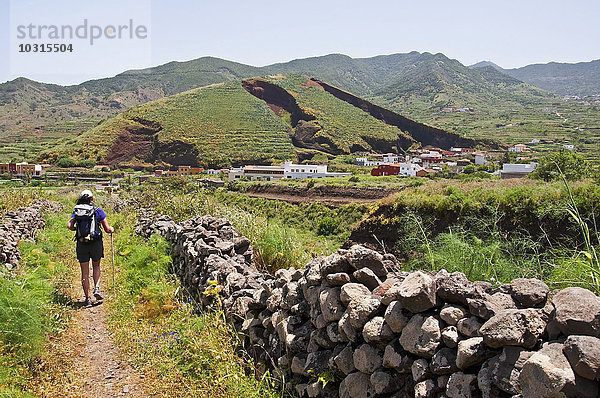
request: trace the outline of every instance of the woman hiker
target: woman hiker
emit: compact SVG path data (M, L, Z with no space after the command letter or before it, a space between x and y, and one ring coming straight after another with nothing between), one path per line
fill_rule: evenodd
M106 218L106 214L101 208L93 206L93 193L89 190L84 190L81 194L73 211L72 216L68 223L67 228L76 232L75 238L76 242L76 254L81 267L82 281L82 285L85 296L84 304L87 308L92 305L90 293L89 270L89 265L90 259L92 260L94 287L93 293L97 301L103 299L99 286L100 270L100 260L104 257L102 235L100 224L107 233L114 233L114 228L109 225Z

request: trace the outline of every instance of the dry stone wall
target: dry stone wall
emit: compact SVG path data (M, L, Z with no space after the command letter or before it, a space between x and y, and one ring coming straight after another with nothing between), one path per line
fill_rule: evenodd
M20 252L18 248L18 241L25 240L33 241L40 229L44 228L45 224L41 213L49 209L55 209L59 204L43 199L38 199L29 206L20 208L18 210L6 212L0 225L0 263L4 269L2 272L11 272L18 264L21 258Z
M207 216L199 217L177 224L167 217L148 216L139 221L136 231L143 236L160 233L173 243L174 270L191 294L206 307L221 303L228 318L243 336L246 351L261 365L280 375L287 388L303 397L526 397L598 397L600 371L600 298L579 286L551 292L543 282L533 279L518 279L503 285L469 281L463 273L401 272L394 256L355 246L311 261L302 269L280 269L272 276L252 268L252 248L248 239L239 235L227 220Z

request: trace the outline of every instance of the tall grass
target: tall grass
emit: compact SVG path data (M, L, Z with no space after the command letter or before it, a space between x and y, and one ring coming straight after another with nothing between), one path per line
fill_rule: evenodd
M143 191L133 193L137 207L151 207L160 213L169 215L178 221L190 218L196 215L206 214L228 218L239 232L250 239L255 249L255 253L258 264L266 270L273 272L282 267L301 267L314 256L328 254L336 250L349 236L351 226L357 224L367 210L365 205L350 205L337 208L330 208L318 203L313 203L296 205L280 201L248 197L244 194L227 192L222 190L212 190L196 189L186 185L176 188L166 185L145 187ZM335 225L334 229L325 231L323 226L324 222ZM167 201L163 199L166 194L172 199Z
M507 282L518 277L543 277L547 275L540 261L539 244L525 234L520 234L507 238L494 231L482 235L481 230L471 230L460 226L454 227L433 237L429 229L423 224L423 220L413 213L406 216L407 223L404 230L413 232L405 233L400 245L408 256L405 267L411 269L426 269L439 270L443 268L450 272L459 271L464 273L472 280L485 280L495 282Z
M29 396L25 392L30 386L35 375L31 370L43 354L48 335L55 334L64 329L68 319L68 296L67 289L70 271L64 255L71 238L64 233L64 221L68 215L56 214L46 216L46 229L38 235L38 243L21 242L19 246L22 254L22 259L15 276L4 275L0 277L0 364L0 391L7 396Z
M156 235L146 242L134 235L132 227L134 221L131 216L121 214L114 218L116 225L121 226L116 244L118 277L117 282L117 299L110 303L110 326L120 344L130 356L149 376L146 380L148 389L159 395L163 394L175 397L211 396L228 397L271 397L281 395L271 387L268 376L257 381L253 376L237 353L238 343L233 332L223 319L222 314L211 312L199 314L195 303L187 298L175 277L167 272L171 260L168 243Z
M553 278L559 285L577 284L582 285L600 294L600 259L598 253L600 249L600 236L598 233L598 226L596 222L595 214L592 210L590 223L593 230L593 235L590 230L590 226L581 213L572 191L571 187L560 167L556 164L568 194L568 203L566 203L565 210L579 229L580 236L583 241L581 247L569 256L562 255L552 265L556 268Z
M456 183L446 181L433 183L401 192L394 201L373 209L368 224L371 228L397 232L394 252L406 259L407 268L442 269L464 272L472 279L506 282L518 277L536 277L556 286L580 285L599 292L600 266L597 259L600 242L596 220L600 203L600 190L597 185L587 182L542 184L531 181L506 182L502 181L492 185L480 182Z

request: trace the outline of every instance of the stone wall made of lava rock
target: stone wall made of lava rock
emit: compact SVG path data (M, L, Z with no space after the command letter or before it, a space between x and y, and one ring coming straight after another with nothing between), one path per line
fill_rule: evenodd
M44 199L39 199L27 207L23 207L13 211L9 211L4 214L0 228L0 262L5 270L9 272L18 265L21 258L20 252L18 248L18 241L25 240L33 241L40 229L44 228L45 224L43 219L42 212L60 207L59 203L54 203Z
M573 397L598 397L600 372L600 298L588 290L576 286L550 292L547 285L537 279L516 279L509 284L495 285L485 282L470 282L462 272L402 272L394 257L357 246L312 260L302 269L280 269L272 276L252 268L252 248L248 239L239 235L227 220L207 216L199 217L177 224L167 217L149 216L139 221L135 232L146 237L158 232L173 243L174 270L190 293L204 306L214 305L217 291L226 315L243 337L245 350L254 358L256 364L265 366L284 380L288 389L303 397Z

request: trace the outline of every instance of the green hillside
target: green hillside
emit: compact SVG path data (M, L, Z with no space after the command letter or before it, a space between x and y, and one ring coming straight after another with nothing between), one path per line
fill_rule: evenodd
M66 154L78 161L88 159L101 163L135 166L163 165L198 165L206 167L216 167L255 163L277 163L297 156L297 151L302 153L301 158L308 153L346 154L356 151L398 151L419 143L409 131L403 131L398 127L375 117L360 107L338 98L327 91L318 83L300 75L272 75L267 77L227 82L192 90L138 106L109 119L79 136L44 154L44 160L52 161ZM420 125L408 124L423 139L433 140L438 135L447 146L455 145L460 136Z
M600 59L587 62L571 63L565 63L551 62L544 64L533 64L524 66L519 68L505 69L489 61L481 61L468 67L474 69L488 66L492 66L499 71L514 78L543 89L549 92L565 96L600 96Z
M196 89L155 101L133 108L108 120L85 133L72 143L62 146L59 150L80 159L90 158L98 162L142 164L159 163L211 166L224 166L244 161L267 162L286 159L292 155L294 150L287 132L288 126L268 108L264 102L248 94L238 81Z
M206 57L186 62L173 62L152 68L124 72L114 77L88 81L79 85L67 86L39 83L22 77L0 85L0 143L4 144L0 150L0 161L17 160L33 160L38 153L55 145L58 139L73 139L93 125L104 119L141 104L195 88L239 78L258 75L258 68L216 58Z
M383 123L367 113L337 98L315 85L311 85L306 77L299 75L285 76L277 75L266 79L266 80L283 88L293 96L300 107L308 114L316 118L312 122L320 130L314 135L316 139L323 138L324 148L336 153L349 153L353 150L370 150L374 141L394 142L398 140L399 135L408 140L412 140L409 136L395 127Z
M241 78L260 75L263 69L213 57L203 57L198 59L182 62L171 62L155 67L145 69L126 71L111 78L92 80L75 87L87 90L97 95L109 95L115 92L126 91L135 91L141 88L150 90L163 95L172 95L195 88Z
M535 64L513 69L505 69L503 72L515 78L549 91L561 95L594 96L600 96L600 59L588 62L582 62L573 64L552 62L545 64Z

